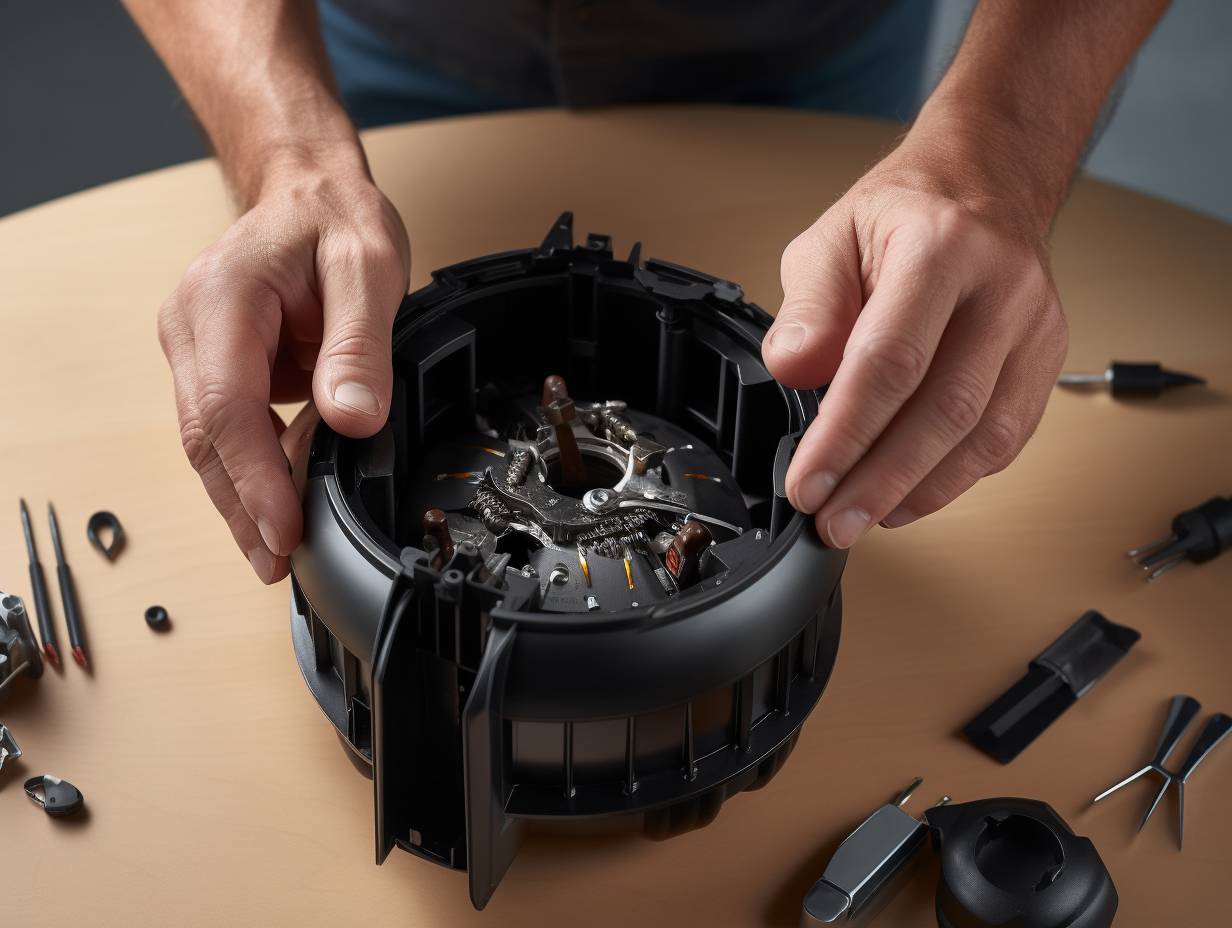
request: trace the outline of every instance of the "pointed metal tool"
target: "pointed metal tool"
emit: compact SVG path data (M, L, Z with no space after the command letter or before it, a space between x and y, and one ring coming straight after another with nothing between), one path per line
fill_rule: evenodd
M1149 773L1158 774L1162 779L1162 783L1138 825L1139 832L1151 817L1173 781L1178 784L1178 845L1183 848L1184 828L1184 786L1202 760L1232 731L1232 717L1219 712L1209 719L1178 772L1166 769L1163 765L1176 746L1188 725L1201 709L1200 703L1191 696L1177 695L1172 699L1157 750L1147 765L1095 797L1092 803L1097 803L1121 788Z

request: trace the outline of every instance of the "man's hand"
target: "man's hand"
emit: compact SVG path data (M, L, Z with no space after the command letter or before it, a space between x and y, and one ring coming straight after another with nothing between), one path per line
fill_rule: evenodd
M159 314L159 338L173 372L182 440L186 453L238 544L263 582L272 583L287 575L287 556L299 542L302 527L301 508L278 437L283 427L269 404L311 398L323 419L338 432L353 437L371 436L383 425L388 413L392 382L390 340L393 316L408 285L409 246L401 218L359 165L352 168L295 168L274 173L254 204L223 237L195 260Z
M229 231L195 260L159 314L159 336L173 372L182 439L187 455L259 578L270 584L287 575L287 556L301 540L302 512L278 438L283 427L269 404L310 398L324 420L338 432L355 438L375 434L387 419L392 379L390 341L393 317L407 288L410 258L406 231L394 208L373 184L359 139L337 98L321 38L315 0L268 0L262 3L221 4L213 0L123 0L176 79L205 130L243 215Z
M1167 6L1166 0L1123 0L1117 3L987 2L978 4L957 57L900 146L786 248L782 261L783 305L762 350L768 368L783 384L800 389L830 384L816 419L800 442L787 477L787 495L798 510L816 514L817 529L828 545L848 548L877 521L892 529L935 511L1014 459L1036 427L1065 355L1068 331L1049 272L1044 243L1104 100L1129 60Z
M1066 323L1033 228L958 197L912 163L913 153L902 148L877 167L786 248L782 262L784 302L762 350L771 373L786 386L808 389L830 384L817 417L801 441L787 476L787 494L798 511L816 514L818 531L829 546L848 548L876 521L897 528L944 506L984 476L1001 470L1016 456L1037 425L1067 349Z

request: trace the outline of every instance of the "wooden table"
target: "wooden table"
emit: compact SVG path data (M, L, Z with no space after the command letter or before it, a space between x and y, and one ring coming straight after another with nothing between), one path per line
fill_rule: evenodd
M1232 863L1232 746L1213 753L1191 783L1185 851L1176 851L1174 797L1138 837L1133 832L1150 789L1141 785L1092 810L1088 799L1150 754L1169 696L1192 692L1211 710L1232 711L1232 556L1146 586L1121 552L1165 531L1172 513L1232 489L1232 228L1142 196L1087 180L1078 182L1055 235L1055 273L1072 325L1071 369L1101 369L1111 359L1156 359L1210 376L1212 385L1137 404L1059 392L1022 459L939 514L898 532L875 531L857 546L844 581L846 613L837 669L790 762L767 789L732 799L710 827L662 843L640 838L533 838L482 915L470 910L464 877L395 851L383 867L373 866L371 784L354 771L303 683L289 644L287 586L260 587L179 450L170 379L155 338L154 313L192 257L225 229L232 215L214 164L201 162L146 175L52 203L0 221L0 488L0 589L30 596L16 497L31 501L44 562L52 561L43 508L56 502L78 583L96 669L91 676L72 666L14 694L0 710L27 755L0 775L0 867L4 925L575 925L795 925L803 892L846 830L918 774L927 778L915 808L945 792L959 801L998 795L1041 797L1096 843L1121 892L1120 926L1216 925ZM650 254L737 279L763 306L777 308L779 252L892 140L894 128L870 121L759 109L659 108L497 115L378 130L365 137L377 179L405 216L415 248L414 287L438 265L535 243L561 209L575 210L578 231L611 232L619 250L642 238ZM957 728L1024 671L1027 661L1091 606L1143 633L1129 657L1009 767L999 766L956 736ZM76 823L51 821L27 802L21 780L44 771L68 777L85 791L90 814ZM130 535L128 550L111 565L86 544L86 517L104 507L119 513ZM932 873L922 875L892 903L881 925L932 926ZM155 635L141 616L155 602L171 611L173 632Z

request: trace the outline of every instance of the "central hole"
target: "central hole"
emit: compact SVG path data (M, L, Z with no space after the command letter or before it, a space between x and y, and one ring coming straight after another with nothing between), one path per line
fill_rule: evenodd
M1044 889L1056 879L1064 862L1064 852L1056 836L1044 824L1022 815L1013 814L1000 821L989 817L975 847L975 865L988 881L1008 892L1020 892Z
M549 484L558 490L580 498L589 490L600 488L611 488L623 477L623 469L606 457L582 447L581 451L586 470L586 480L578 485L566 484L561 470L558 457L553 458L547 465Z

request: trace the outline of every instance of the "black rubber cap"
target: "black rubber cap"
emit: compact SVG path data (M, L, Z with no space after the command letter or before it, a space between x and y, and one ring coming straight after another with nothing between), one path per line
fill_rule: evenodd
M941 856L941 870L936 899L936 915L941 928L971 928L1012 925L1016 928L1106 928L1111 925L1120 901L1110 875L1089 838L1075 835L1055 811L1042 801L1016 798L998 798L930 809L924 814Z

